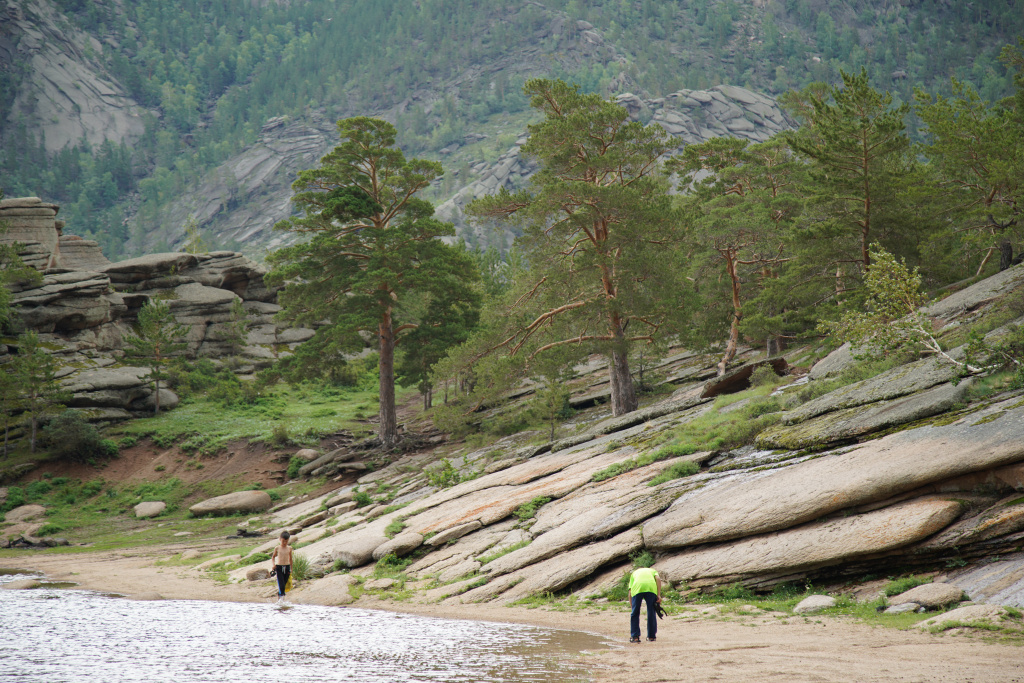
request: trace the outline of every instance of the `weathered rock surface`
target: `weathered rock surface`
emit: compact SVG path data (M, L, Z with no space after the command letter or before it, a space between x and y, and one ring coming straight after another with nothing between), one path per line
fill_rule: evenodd
M200 516L208 514L219 515L262 511L268 509L272 506L272 501L269 495L264 491L239 491L203 501L194 505L189 508L193 515Z
M45 515L46 509L44 506L36 504L29 504L17 507L10 510L5 514L5 521L10 523L17 522L25 522L30 520L37 519Z
M834 597L826 595L811 595L804 599L793 608L794 614L814 614L835 606L836 602Z
M943 362L936 358L927 358L915 362L900 366L869 379L854 383L836 390L802 405L784 414L783 421L792 424L831 412L909 395L953 380L956 374L956 368L948 362ZM955 356L958 352L954 350L950 354Z
M405 556L423 544L423 535L413 532L400 533L401 534L377 547L372 554L373 560L378 560L390 553L393 553L399 557Z
M503 601L510 602L539 593L558 590L570 584L589 576L602 566L642 547L643 540L639 529L633 528L603 541L578 548L493 580L489 583L459 596L463 601L472 602L493 598L500 593Z
M775 574L790 570L818 568L841 563L858 557L906 546L930 536L956 519L963 512L959 502L937 499L923 499L896 505L865 514L809 524L787 530L680 553L658 560L656 567L666 580L673 582L716 579L740 580L747 577Z
M184 551L181 555L181 559L185 561L189 561L198 559L203 555L198 550L192 549Z
M924 630L957 623L999 623L1008 615L1004 608L993 605L971 605L957 608L922 621L916 624L915 627Z
M962 400L969 388L971 381L967 380L955 385L948 383L900 398L880 401L832 412L795 424L774 426L760 433L755 441L760 448L781 448L795 450L858 438L874 432L947 412Z
M310 582L304 582L289 594L289 600L298 604L344 605L351 604L355 600L348 589L357 583L357 577L350 574L331 574L321 579Z
M295 453L293 457L297 457L302 459L308 462L314 460L319 457L320 454L318 450L305 448L299 450Z
M439 533L425 542L432 546L440 546L451 540L457 539L481 528L482 524L478 521L468 522L468 523L456 526Z
M368 581L363 584L364 589L373 591L374 590L387 590L394 586L397 582L393 579L387 578L381 578Z
M921 608L917 603L907 602L898 605L894 605L889 607L884 610L884 614L902 614L916 611Z
M59 239L60 263L63 268L74 271L85 271L100 272L111 263L103 254L98 242L92 240L88 240L76 235L62 235Z
M151 502L141 502L133 507L136 518L144 519L157 516L163 513L166 509L166 503L161 501L155 501Z
M968 322L971 316L1008 293L1024 286L1024 263L1009 268L982 280L922 309L925 315L947 322Z
M258 581L270 578L270 572L266 567L260 566L251 568L246 571L246 580L251 581Z
M1011 399L943 426L929 426L884 437L850 450L832 453L787 467L731 480L678 499L667 511L644 524L645 545L657 551L716 541L721 541L791 527L841 509L883 499L939 481L1024 460L1024 408Z
M895 605L906 603L913 603L931 609L937 609L963 600L963 590L958 586L947 583L927 583L913 588L889 599L890 604Z
M22 579L3 583L3 588L7 590L28 590L42 587L43 584L39 581L35 579Z
M1020 608L1024 607L1024 553L1017 552L995 560L967 568L954 574L950 578L956 585L962 587L971 600L976 602L1005 605Z

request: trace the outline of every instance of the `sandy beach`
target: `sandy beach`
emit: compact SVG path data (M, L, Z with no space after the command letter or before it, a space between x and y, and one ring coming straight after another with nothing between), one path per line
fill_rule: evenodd
M706 613L678 610L662 622L657 643L628 644L628 615L625 609L563 611L475 604L456 606L386 600L365 595L351 607L388 610L447 618L510 622L599 633L617 644L605 650L584 655L595 681L625 683L717 681L868 682L875 681L1004 683L1024 680L1024 651L1019 646L987 642L979 638L952 634L938 635L865 625L842 617L781 617L768 613L745 615L719 614L713 605ZM267 584L221 584L197 570L163 561L197 544L186 545L169 545L78 554L30 554L0 559L0 567L38 570L53 579L73 581L85 589L116 592L130 596L154 591L168 599L270 602Z

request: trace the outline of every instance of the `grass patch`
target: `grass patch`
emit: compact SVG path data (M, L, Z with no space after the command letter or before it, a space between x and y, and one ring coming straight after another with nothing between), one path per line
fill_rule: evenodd
M407 527L406 523L401 519L396 519L387 525L384 532L387 537L393 539Z
M695 474L699 471L700 467L696 462L688 461L683 461L673 464L660 474L649 482L647 486L655 486L672 480L686 477Z
M514 544L500 551L487 555L482 556L477 558L481 565L485 565L497 559L529 545L531 541L528 539Z
M393 553L388 553L375 563L373 575L374 578L391 578L400 582L403 586L406 579L405 570L413 561L413 558L399 558Z
M522 505L515 509L513 513L521 522L535 517L537 510L544 505L551 501L551 498L545 497L536 497L529 502Z
M890 581L881 591L885 596L889 597L898 595L918 586L932 582L931 578L919 576L904 577Z
M130 438L150 437L161 448L179 442L183 448L203 454L215 454L228 443L237 440L282 444L291 442L317 446L321 437L342 429L357 427L356 407L376 398L376 388L354 388L304 384L298 386L278 385L255 392L250 396L226 399L219 392L220 383L207 386L199 384L203 388L185 397L177 408L154 417L136 419L117 429L122 442Z

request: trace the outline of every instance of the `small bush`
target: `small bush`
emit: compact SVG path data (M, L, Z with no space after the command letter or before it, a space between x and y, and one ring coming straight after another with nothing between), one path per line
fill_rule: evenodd
M121 438L118 443L118 447L121 449L125 449L130 448L136 445L137 441L137 437L129 435Z
M298 581L304 580L310 577L310 562L304 555L293 553L292 562L292 576Z
M392 552L385 555L377 562L374 568L374 578L393 578L402 573L412 562L412 558L400 558Z
M96 429L86 421L78 411L68 410L54 417L42 430L42 441L51 453L59 458L82 462L98 459L104 459L117 455L118 451L117 444L111 440L101 439Z
M286 474L286 475L289 480L293 480L299 478L299 471L302 466L306 464L306 461L302 458L294 456L290 459Z
M364 507L373 503L373 500L368 492L364 491L358 491L353 494L353 500L358 508Z
M282 447L290 444L291 440L288 428L284 423L278 423L274 425L271 436L271 441L275 446Z
M890 581L883 589L882 592L887 597L898 595L920 585L931 582L931 579L917 576L910 576Z
M525 521L534 517L539 508L551 501L549 497L536 497L529 502L520 506L514 510L513 514L521 521Z
M635 552L630 555L631 560L634 568L638 569L641 568L648 568L653 566L655 562L655 557L647 550L640 552Z
M749 379L751 387L769 386L778 383L780 379L773 369L768 365L762 365L754 370Z
M426 472L429 484L437 488L447 488L460 483L461 479L460 474L446 457L441 462L440 466Z

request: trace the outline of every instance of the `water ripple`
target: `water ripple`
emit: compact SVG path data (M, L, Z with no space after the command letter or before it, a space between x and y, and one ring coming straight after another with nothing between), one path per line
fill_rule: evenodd
M600 636L511 624L452 620L358 609L301 605L282 610L268 604L197 601L130 601L87 591L45 589L0 591L0 680L33 683L107 683L295 681L351 681L361 683L551 683L586 679L580 664L565 661L566 656L606 645ZM29 577L22 575L0 575L0 582Z

